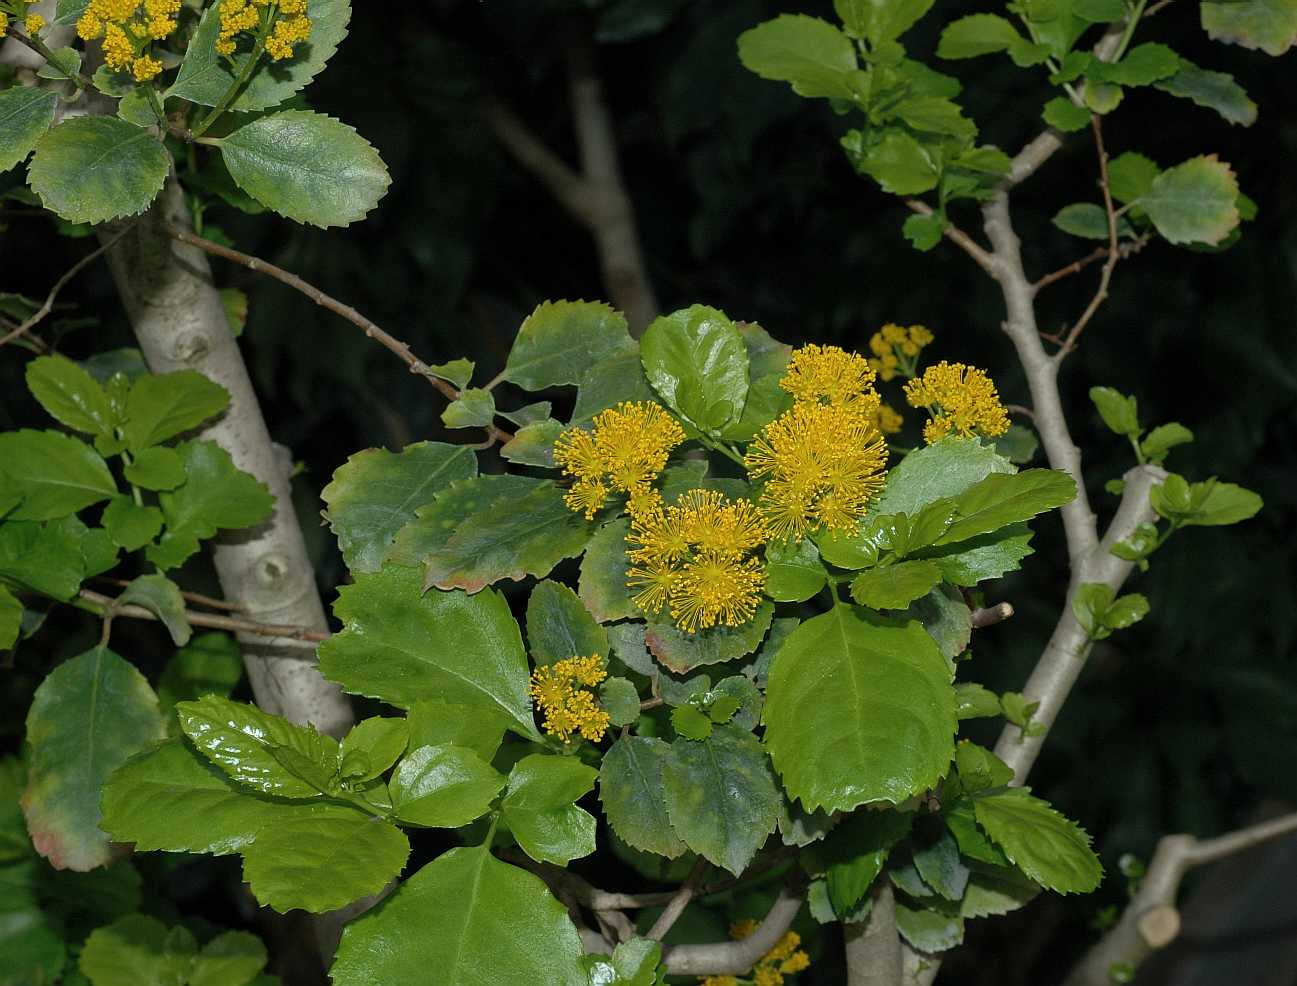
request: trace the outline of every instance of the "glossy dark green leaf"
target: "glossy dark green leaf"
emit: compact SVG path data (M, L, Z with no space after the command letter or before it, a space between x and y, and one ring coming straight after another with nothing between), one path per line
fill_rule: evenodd
M162 190L171 164L170 156L153 134L116 117L84 116L66 119L38 139L28 171L29 182L44 206L71 223L100 223L111 219L143 212Z
M766 594L775 601L794 602L805 601L821 591L826 583L827 575L815 545L809 538L798 541L773 541L766 548Z
M739 38L739 58L745 67L762 78L790 83L796 93L806 97L853 98L848 79L857 66L856 54L851 42L837 27L821 19L803 15L783 14L743 33Z
M747 398L749 379L747 347L733 322L721 311L701 305L695 306L658 318L645 330L641 343L641 358L646 376L663 401L689 423L705 434L718 434L729 424L740 419Z
M655 622L648 624L645 635L645 643L653 655L664 667L681 674L702 666L726 662L751 653L759 646L771 623L774 606L764 601L750 620L736 627L720 625L690 634L667 622Z
M639 616L639 612L626 585L628 562L625 539L629 529L629 519L619 518L598 529L590 540L581 561L579 585L580 600L596 621L603 623Z
M407 720L410 735L408 749L415 750L422 746L449 744L474 750L483 760L490 762L499 748L510 721L499 711L492 711L484 706L454 704L434 699L417 701L411 704Z
M138 605L153 613L163 623L176 646L181 647L188 643L192 633L186 614L185 601L178 586L163 575L142 575L133 580L118 597L119 603Z
M533 589L528 602L526 618L528 644L534 661L538 665L546 665L574 656L588 657L594 655L606 657L609 651L607 633L593 618L575 592L562 583L546 580L537 584Z
M526 390L537 391L561 384L579 384L592 367L611 356L635 352L635 343L630 337L624 316L603 303L559 301L543 303L522 323L506 363L504 378ZM635 399L628 395L620 399Z
M406 750L410 740L410 729L406 719L376 716L358 722L340 741L339 755L342 777L354 783L375 778L387 771Z
M857 576L851 583L851 596L857 603L875 609L904 609L914 601L928 594L942 579L941 569L934 562L913 560L868 570Z
M672 754L672 747L658 738L629 735L617 740L604 756L599 774L599 796L609 823L619 838L637 849L674 859L685 853L686 847L672 828L666 806L662 775L663 765Z
M396 817L404 822L422 826L454 828L467 824L487 812L493 800L505 786L506 779L469 748L450 745L418 747L401 760L393 774L389 785Z
M573 757L534 754L516 763L509 777L507 793L503 802L504 819L523 850L535 861L565 866L573 859L589 855L595 851L595 818L573 803L592 788L598 771Z
M989 836L1028 877L1046 887L1060 893L1087 893L1099 885L1103 872L1101 864L1090 848L1090 838L1079 826L1062 816L1046 802L1034 797L1024 788L1011 788L1000 792L981 795L973 801L976 819Z
M23 498L7 515L8 519L41 521L64 517L104 500L117 493L117 486L103 459L88 445L70 436L58 432L23 429L0 434L0 497L13 493Z
M110 434L115 423L115 417L102 386L80 365L63 356L41 356L29 362L24 373L28 388L48 413L67 427L92 435ZM4 113L4 97L15 92L33 92L39 94L40 90L19 89L0 92L0 118Z

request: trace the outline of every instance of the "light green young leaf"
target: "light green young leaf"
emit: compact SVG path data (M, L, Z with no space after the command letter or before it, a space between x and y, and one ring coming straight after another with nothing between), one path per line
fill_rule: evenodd
M28 388L46 411L57 420L68 427L92 435L110 435L116 420L102 386L80 365L62 356L40 356L28 363L25 373ZM13 89L0 94L0 114L3 113L3 97Z
M404 822L421 826L453 828L468 824L488 811L493 800L505 786L507 780L473 751L464 747L448 745L418 747L401 760L392 776L389 787L396 817Z
M1161 43L1145 43L1132 47L1118 62L1106 62L1096 59L1091 65L1089 77L1098 81L1129 86L1147 85L1174 75L1179 67L1179 58L1173 50Z
M963 682L955 684L956 714L959 720L998 716L1000 712L999 698L995 694L980 684L971 682Z
M864 39L875 47L898 38L931 9L933 0L842 0L834 0L835 10L851 36Z
M1016 28L1004 18L993 14L973 14L955 19L943 29L937 49L937 56L948 59L964 59L1006 50L1022 38Z
M177 648L185 646L192 636L192 630L186 617L185 601L178 586L163 575L141 575L131 582L118 597L118 603L138 605L153 613L163 623Z
M128 447L134 454L194 428L224 411L229 405L229 394L224 388L196 371L183 370L165 374L144 376L135 381L127 397L124 432Z
M574 592L562 583L546 580L535 585L529 599L526 616L527 636L531 654L537 665L548 665L569 657L597 655L606 658L609 651L607 633L594 619Z
M44 206L71 223L101 223L111 219L143 212L162 189L172 162L169 155L153 134L116 117L83 116L68 119L44 134L36 144L28 172L30 187L38 194Z
M928 150L908 133L898 128L888 128L877 142L861 148L858 154L854 153L850 143L851 133L842 139L858 170L874 179L886 193L898 195L920 194L936 187L940 176L937 165Z
M1027 788L1013 788L980 796L973 802L977 821L1011 861L1033 880L1060 893L1086 893L1098 886L1103 874L1102 866L1090 848L1090 838L1079 826L1065 818L1047 803L1030 795Z
M1116 434L1137 439L1142 430L1139 424L1136 398L1122 394L1113 388L1105 387L1092 387L1089 393L1091 399L1107 427Z
M331 117L306 111L289 110L256 119L218 141L225 164L239 187L270 209L293 220L322 227L346 226L365 217L384 195L392 179L375 149L352 128Z
M86 444L60 432L23 429L0 434L0 500L7 500L12 496L22 498L6 515L8 520L50 520L68 516L117 494L117 486L102 457Z
M429 366L427 371L434 376L452 383L456 388L462 390L468 386L475 368L474 362L464 358L460 358L443 364Z
M1014 775L1014 771L990 750L966 740L962 740L956 747L955 764L958 774L960 790L964 795L1000 787L1010 784Z
M875 609L902 609L907 607L915 600L925 595L943 579L940 568L931 561L911 560L862 572L851 582L851 596L857 603Z
M1127 594L1116 599L1108 608L1103 617L1104 625L1111 630L1124 629L1141 620L1149 612L1149 604L1147 598L1140 594Z
M168 928L157 919L143 914L130 914L112 923L95 929L87 940L80 956L80 970L94 986L134 986L158 984L186 983L197 949L197 942L185 927Z
M677 735L686 739L699 741L707 739L712 734L713 724L708 716L693 705L684 704L671 709L671 726Z
M939 97L924 96L905 99L895 105L890 112L914 130L951 136L963 142L971 142L977 134L977 125L964 117L960 106L951 100Z
M164 447L152 447L144 450L136 455L131 463L124 468L124 475L129 482L144 489L159 491L166 490L174 490L186 480L185 462L179 453L173 449Z
M1179 445L1192 442L1194 438L1193 432L1177 422L1171 422L1152 429L1139 445L1146 460L1156 465L1161 465L1165 460L1170 450Z
M740 418L747 398L749 382L749 366L746 346L734 323L721 311L701 305L694 306L656 319L645 331L641 341L641 358L646 376L663 401L689 423L705 434L718 435L726 426Z
M602 361L616 355L635 353L636 345L630 336L624 316L604 303L577 301L543 302L522 324L507 360L503 377L526 390L537 391L563 384L579 384L587 372ZM620 399L635 399L628 394ZM580 417L574 413L574 424Z
M1229 123L1250 126L1256 121L1258 113L1257 105L1230 74L1203 69L1180 56L1176 73L1155 83L1156 88L1175 96L1189 99L1197 105L1214 110Z
M1184 523L1195 526L1227 526L1249 519L1257 514L1263 506L1262 498L1252 491L1231 483L1222 483L1212 480L1205 483L1193 484L1194 509L1193 516Z
M137 505L131 497L126 495L117 495L112 498L103 513L101 523L115 544L128 551L135 551L150 543L161 532L163 525L163 514L157 507Z
M503 802L504 819L523 850L536 861L565 866L573 859L589 855L595 851L596 819L573 803L592 788L598 772L573 757L535 754L518 761L510 774L507 793Z
M1076 105L1068 97L1060 96L1049 99L1044 106L1042 117L1048 125L1064 132L1077 132L1090 125L1090 112L1086 107Z
M1218 244L1239 225L1240 215L1238 207L1239 189L1235 175L1228 164L1219 160L1214 154L1197 157L1166 170L1155 179L1149 192L1139 202L1161 235L1173 244L1199 243Z
M826 97L850 100L854 95L848 79L857 68L856 54L851 42L838 28L821 19L804 15L783 14L743 33L738 40L739 59L747 69L768 80L788 82L798 94L809 98ZM867 25L859 24L862 31Z
M341 739L339 754L342 778L354 784L376 778L388 770L406 750L410 740L410 729L407 719L375 716L359 722Z
M927 215L909 215L903 224L902 231L906 239L919 251L926 252L934 248L941 242L945 226L939 214Z
M493 394L489 391L478 388L463 389L458 399L450 403L442 412L442 421L449 428L455 429L476 427L483 428L489 427L493 421L496 411Z
M1108 169L1110 190L1115 200L1124 204L1133 203L1147 193L1161 170L1156 163L1149 158L1136 152L1126 152L1110 160Z
M0 172L6 171L23 161L53 124L58 97L55 91L33 87L16 86L0 91Z
M618 837L634 848L674 859L683 854L687 848L671 826L666 806L662 775L663 765L672 755L672 746L654 737L628 735L617 740L604 756L599 775L599 796L609 823Z

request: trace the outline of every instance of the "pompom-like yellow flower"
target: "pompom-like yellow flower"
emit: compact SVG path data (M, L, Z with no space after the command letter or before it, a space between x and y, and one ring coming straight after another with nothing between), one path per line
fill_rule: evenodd
M270 37L266 40L266 50L273 60L281 61L292 57L295 45L309 41L312 23L306 16L294 16L289 18L280 17L276 21Z
M45 18L38 13L30 13L26 16L24 25L26 33L30 36L35 36L43 29L46 24Z
M789 931L755 965L752 971L753 986L783 986L786 975L793 975L807 968L810 964L809 955L799 948L801 940L797 932ZM758 923L750 918L734 922L730 930L731 937L737 940L745 939L755 931ZM737 986L738 981L730 977L708 977L699 980L700 986Z
M137 82L147 81L157 76L163 69L161 61L150 53L150 43L165 39L177 29L181 0L91 0L76 25L77 35L87 41L101 37L105 63L110 70L130 73Z
M870 338L869 345L875 356L868 361L869 365L885 383L899 375L907 377L915 376L917 359L921 350L933 341L934 335L926 328L918 324L907 328L888 323Z
M759 603L765 577L763 565L751 554L768 539L767 527L753 504L745 500L730 502L717 491L691 490L672 505L664 507L659 499L633 516L628 540L628 587L636 592L635 602L642 611L653 616L668 607L675 624L690 633L720 624L734 627L750 620Z
M532 674L529 693L537 706L544 714L543 729L567 743L575 732L594 743L602 740L610 721L609 714L598 706L590 690L608 677L600 657L595 655L587 657L574 657L561 660L551 665L537 667Z
M888 448L876 428L867 418L846 407L800 402L766 426L746 451L745 464L752 479L766 479L758 505L775 538L801 538L820 526L835 531L853 529L883 487Z
M570 428L561 433L554 444L554 458L566 475L575 477L576 482L564 498L569 508L592 519L612 492L628 495L632 514L651 507L650 485L665 467L670 452L685 440L683 429L661 406L651 402L626 402L595 415L593 430Z
M866 414L879 402L874 387L875 373L865 358L837 347L809 344L798 349L792 354L785 374L779 384L799 402L826 403L837 406L853 407Z
M228 57L234 54L238 45L238 35L256 32L265 38L264 49L275 62L293 57L295 46L310 40L312 21L306 16L308 0L280 0L276 8L271 0L223 0L220 16L220 28L216 45L217 52Z
M9 20L9 16L5 11L0 11L0 38L4 38L7 33Z
M905 391L907 400L913 407L927 409L931 417L924 429L924 437L929 445L952 433L966 438L976 435L995 437L1003 434L1009 427L1008 415L989 376L978 368L943 361L926 369L922 377L906 382Z
M871 422L882 435L891 435L899 433L902 429L904 420L901 414L889 405L881 402Z

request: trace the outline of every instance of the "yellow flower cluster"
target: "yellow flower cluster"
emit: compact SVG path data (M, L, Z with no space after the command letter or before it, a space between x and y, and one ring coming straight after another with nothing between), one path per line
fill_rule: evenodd
M7 33L9 20L9 16L5 11L0 11L0 39L4 38Z
M748 448L744 463L751 478L765 480L759 506L773 537L799 539L821 526L833 531L853 529L883 485L888 450L881 436L881 404L873 385L874 375L863 358L834 347L807 346L793 354L783 386L795 395L794 407L768 424Z
M223 0L220 13L220 29L216 46L217 52L228 57L234 54L237 47L237 35L268 28L265 40L265 50L274 61L281 61L292 57L295 45L308 41L311 34L312 22L306 15L308 0L279 0L277 9L273 0Z
M930 331L921 325L916 325L906 328L893 324L887 324L870 338L869 345L875 356L868 361L870 366L885 383L898 375L913 378L916 373L916 362L921 350L933 341L934 337Z
M551 665L537 667L532 674L529 693L537 706L544 714L543 729L567 743L575 732L594 743L602 740L611 719L607 712L598 707L590 690L608 677L600 656L594 655L589 657L574 657L561 660Z
M880 403L875 413L870 419L871 423L877 431L884 435L894 435L901 431L904 419L900 413L886 403Z
M908 381L905 387L906 399L913 407L927 409L931 417L924 429L924 439L931 444L952 433L966 438L979 434L990 438L1001 435L1010 427L1007 412L1001 403L995 385L984 371L958 363L952 364L943 361L926 369L922 377Z
M47 25L44 17L37 13L29 13L25 19L25 30L28 36L34 36Z
M674 623L690 633L722 623L733 627L750 620L759 603L765 580L764 567L752 553L768 540L767 526L751 502L741 499L731 503L720 492L694 489L681 496L676 504L664 506L656 495L632 516L628 555L630 562L627 585L636 592L635 602L644 613L655 615L668 606Z
M756 986L783 986L785 976L799 973L810 966L809 954L799 948L802 939L796 932L788 931L776 944L753 968L751 982ZM731 938L741 940L751 935L757 926L757 922L749 918L733 923L730 930ZM699 980L700 986L739 986L740 980L732 976L706 976Z
M87 41L101 37L105 63L110 70L130 72L136 82L145 82L157 76L163 69L162 62L148 51L152 42L164 39L176 30L181 0L91 0L76 26L78 36Z
M554 445L554 457L565 473L577 479L565 497L568 507L591 520L612 492L627 494L632 515L649 506L653 496L650 484L664 468L670 452L685 440L683 429L661 406L651 402L626 402L595 415L593 431L573 427L560 434Z

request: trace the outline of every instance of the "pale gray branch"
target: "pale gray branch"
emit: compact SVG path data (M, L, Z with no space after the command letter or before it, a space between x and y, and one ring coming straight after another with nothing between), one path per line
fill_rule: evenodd
M669 974L679 976L743 975L782 938L789 928L803 904L804 894L800 889L784 887L765 918L749 936L741 940L699 945L681 945L667 949L664 958Z
M1126 963L1137 968L1155 951L1168 946L1178 935L1180 923L1176 900L1181 882L1190 869L1211 863L1297 831L1297 813L1291 813L1212 839L1200 840L1186 834L1166 836L1160 840L1143 882L1118 923L1097 942L1073 969L1063 986L1109 986L1112 966Z
M896 926L895 902L891 884L885 877L877 880L871 893L872 907L866 921L859 923L844 923L847 972L847 986L902 986L903 968L901 943Z
M595 219L587 180L555 154L521 120L502 104L492 101L483 106L483 117L495 136L520 165L539 181L576 220L588 228L592 227Z

